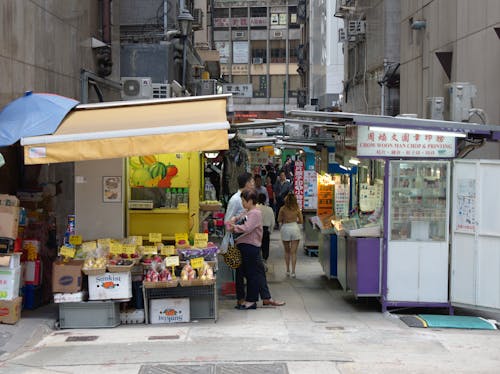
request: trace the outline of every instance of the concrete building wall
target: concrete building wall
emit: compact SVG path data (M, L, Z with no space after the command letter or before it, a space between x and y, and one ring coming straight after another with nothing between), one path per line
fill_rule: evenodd
M443 84L454 82L469 82L477 86L477 94L473 105L486 111L489 123L500 124L500 113L499 98L500 76L497 71L500 58L500 40L493 28L500 27L500 2L493 0L479 2L468 0L455 1L437 0L402 2L401 13L401 112L416 113L422 118L425 114L425 97L442 96L446 98L447 92ZM436 56L436 52L452 52L451 76L449 79ZM411 30L410 19L427 21L425 29L419 30Z

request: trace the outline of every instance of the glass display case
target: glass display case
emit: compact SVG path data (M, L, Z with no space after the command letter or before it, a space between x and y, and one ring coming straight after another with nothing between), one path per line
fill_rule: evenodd
M448 229L448 207L449 163L445 161L391 161L390 188L390 241L431 241L438 242L447 241Z

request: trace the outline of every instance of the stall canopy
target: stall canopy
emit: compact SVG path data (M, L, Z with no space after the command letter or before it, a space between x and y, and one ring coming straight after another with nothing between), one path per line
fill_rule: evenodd
M95 104L79 105L71 111L53 134L22 138L20 143L24 146L25 164L39 164L117 158L139 155L218 150L228 149L228 133L229 125L226 114L226 102L229 95L212 95L166 99L112 102Z

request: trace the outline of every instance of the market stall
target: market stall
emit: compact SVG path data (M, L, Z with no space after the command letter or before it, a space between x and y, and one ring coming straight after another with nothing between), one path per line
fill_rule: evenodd
M70 113L53 134L20 139L25 146L25 164L64 162L75 162L75 214L73 225L69 225L66 243L60 248L61 262L55 264L53 282L56 301L60 302L61 327L80 327L88 322L89 327L115 326L119 303L132 303L138 294L143 301L146 312L155 313L173 310L172 314L142 316L154 323L183 322L192 318L216 318L215 274L217 266L214 246L199 228L202 173L200 151L220 151L228 148L226 109L227 94L210 96L79 105ZM90 322L84 317L90 312L101 317L109 313L114 317L107 321L97 318ZM82 290L82 270L90 281L88 290ZM84 252L85 260L68 260L74 257ZM183 312L183 319L176 318Z

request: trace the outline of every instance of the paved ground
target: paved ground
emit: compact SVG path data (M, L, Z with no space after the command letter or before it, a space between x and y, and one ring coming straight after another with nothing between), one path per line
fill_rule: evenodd
M234 309L234 300L219 299L219 321L202 320L184 324L162 325L125 325L110 329L51 330L58 310L52 305L24 315L16 326L0 325L0 373L83 373L104 371L108 373L291 373L312 373L317 374L330 373L500 373L500 331L408 328L394 313L380 313L380 306L376 300L355 299L341 290L336 282L325 279L317 258L305 256L301 250L296 280L285 276L278 231L273 234L272 251L268 276L273 297L286 300L286 306L279 308L260 307L256 310L240 311ZM69 342L68 338L93 336L90 341Z

